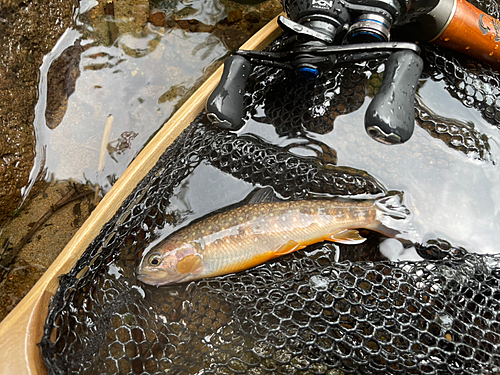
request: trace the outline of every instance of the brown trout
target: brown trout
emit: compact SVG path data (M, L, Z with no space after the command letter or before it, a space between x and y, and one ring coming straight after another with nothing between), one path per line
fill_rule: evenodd
M401 203L398 196L390 196L375 200L339 200L333 199L269 202L249 204L209 217L173 233L143 256L137 270L138 279L144 283L157 286L188 281L242 271L282 255L304 248L308 245L324 241L329 241L352 244L362 243L364 239L355 228L365 228L381 232L391 237L399 233L382 224L387 218L405 219L409 212Z

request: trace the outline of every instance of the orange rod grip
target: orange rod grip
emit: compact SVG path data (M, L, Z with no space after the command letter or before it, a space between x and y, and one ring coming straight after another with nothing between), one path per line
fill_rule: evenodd
M461 52L477 59L489 62L493 66L500 68L500 21L486 14L464 0L457 0L456 11L448 26L433 42L442 46L448 48Z

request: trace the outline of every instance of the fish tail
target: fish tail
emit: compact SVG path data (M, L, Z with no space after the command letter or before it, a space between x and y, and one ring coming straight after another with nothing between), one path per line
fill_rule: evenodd
M375 200L375 205L379 213L384 217L389 217L396 220L403 220L408 219L411 213L408 209L403 203L403 192L396 192L392 194Z
M409 233L411 213L409 209L403 204L403 193L397 192L375 200L374 205L376 212L376 219L369 229L379 232L389 237L405 238L409 239Z

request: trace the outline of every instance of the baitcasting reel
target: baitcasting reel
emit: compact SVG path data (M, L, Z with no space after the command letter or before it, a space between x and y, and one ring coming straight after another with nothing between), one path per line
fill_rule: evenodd
M243 126L243 100L246 82L254 65L265 65L294 70L301 79L313 80L333 67L355 62L386 58L383 81L377 94L371 102L365 114L365 129L371 137L385 144L400 144L410 139L414 129L414 97L423 66L423 62L419 55L420 49L416 44L404 41L391 41L392 27L400 40L429 40L493 63L500 61L500 52L498 48L500 23L463 0L282 0L283 7L289 18L280 16L277 23L291 36L283 42L279 52L269 52L238 50L226 60L221 81L208 100L206 108L209 119L221 128L237 130Z

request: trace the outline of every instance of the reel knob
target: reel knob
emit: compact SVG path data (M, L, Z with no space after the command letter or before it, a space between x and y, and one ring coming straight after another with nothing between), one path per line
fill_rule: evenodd
M423 69L423 62L419 55L411 50L401 50L393 53L386 61L383 81L377 94L371 102L365 114L365 129L370 136L381 143L390 144L400 144L405 142L411 138L414 130L414 105L415 95L419 79Z
M232 130L238 130L244 125L243 116L243 100L245 92L245 86L252 69L251 63L243 57L238 55L232 55L225 61L223 73L221 80L218 85L209 97L206 106L207 116L211 122L219 127Z

